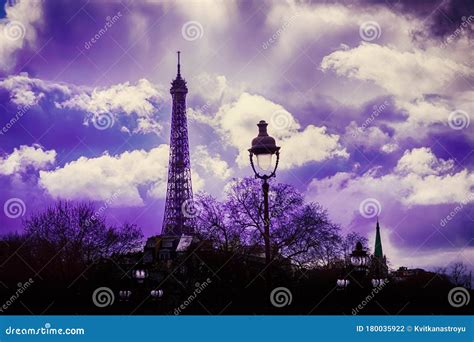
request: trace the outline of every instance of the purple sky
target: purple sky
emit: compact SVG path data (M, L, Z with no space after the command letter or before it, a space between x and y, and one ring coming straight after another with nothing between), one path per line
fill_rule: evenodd
M332 220L340 224L345 232L356 230L374 239L376 213L380 217L384 250L394 266L445 266L458 259L470 264L474 258L474 161L473 146L474 80L473 49L474 7L472 1L356 1L342 5L332 1L293 2L273 1L218 1L137 2L123 1L23 1L2 5L0 28L0 190L0 232L20 231L22 218L47 206L56 198L96 201L98 207L111 203L106 213L111 223L134 222L142 227L146 236L158 233L161 228L167 173L170 109L170 82L176 73L176 50L182 50L182 73L188 82L188 112L194 191L205 190L219 197L231 178L251 175L246 149L257 132L256 123L263 118L269 123L269 131L282 147L278 181L291 183L304 193L308 201L318 201L328 208ZM25 204L17 215L14 208L19 199Z

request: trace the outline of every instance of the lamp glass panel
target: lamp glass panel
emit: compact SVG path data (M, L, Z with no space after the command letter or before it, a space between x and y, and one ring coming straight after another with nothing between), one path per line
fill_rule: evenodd
M258 154L257 157L257 165L259 168L260 169L265 172L269 171L272 165L272 154L268 153L269 154Z

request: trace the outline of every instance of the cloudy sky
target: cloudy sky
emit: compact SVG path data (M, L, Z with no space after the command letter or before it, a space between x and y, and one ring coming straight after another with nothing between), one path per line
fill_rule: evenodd
M112 206L105 212L113 225L126 221L139 224L147 236L160 232L166 186L170 121L170 82L176 74L176 50L182 50L182 73L188 83L188 115L194 191L205 190L219 197L225 184L233 178L251 175L246 149L257 132L256 124L261 118L269 122L269 131L282 147L278 181L294 184L308 200L321 202L345 232L354 230L373 238L377 212L382 226L384 249L393 266L444 266L458 259L470 264L474 258L473 224L474 220L474 56L473 51L474 5L470 0L418 1L217 1L5 1L0 8L0 205L0 228L2 233L20 231L22 218L40 210L56 199L94 200L99 208L106 201Z

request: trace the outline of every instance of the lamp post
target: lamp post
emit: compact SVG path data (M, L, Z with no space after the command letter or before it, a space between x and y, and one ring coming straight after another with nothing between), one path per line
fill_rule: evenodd
M276 146L276 142L274 138L268 135L267 130L268 124L262 119L257 125L259 129L259 135L253 139L249 151L250 164L255 174L255 177L263 180L262 184L262 188L264 200L264 234L266 269L266 278L268 290L271 286L271 284L269 268L271 260L270 228L269 209L268 199L269 187L268 179L275 177L275 176L279 161L279 153L280 147ZM254 156L256 157L257 168L255 167ZM275 155L277 157L273 167L273 161Z

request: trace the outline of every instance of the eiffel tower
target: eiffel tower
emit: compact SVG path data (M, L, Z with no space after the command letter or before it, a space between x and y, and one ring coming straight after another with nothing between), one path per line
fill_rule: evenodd
M177 77L173 80L170 92L172 96L172 110L169 161L167 191L163 224L161 235L170 236L193 235L194 231L196 209L194 205L192 187L187 124L186 109L186 95L188 91L185 80L181 77L180 70L180 52L178 51Z

